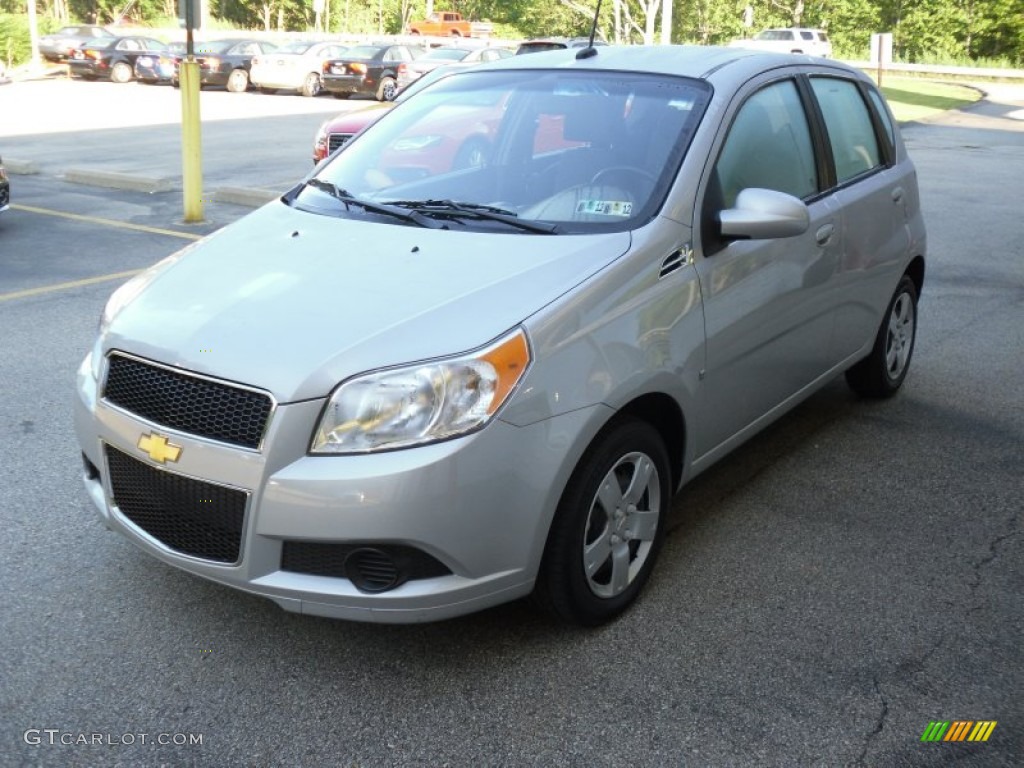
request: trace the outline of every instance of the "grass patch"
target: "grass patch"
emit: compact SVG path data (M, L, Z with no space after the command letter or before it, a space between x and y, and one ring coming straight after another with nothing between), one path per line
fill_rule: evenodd
M901 122L918 120L950 110L959 108L979 100L982 96L976 89L949 83L913 78L889 77L884 78L882 90L897 120Z

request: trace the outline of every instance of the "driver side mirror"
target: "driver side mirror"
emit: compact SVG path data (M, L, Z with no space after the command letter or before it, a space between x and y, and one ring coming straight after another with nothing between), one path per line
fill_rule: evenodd
M738 193L734 208L722 210L719 215L722 239L775 239L795 236L806 232L809 226L809 213L806 205L800 200L786 193L762 188L747 188Z

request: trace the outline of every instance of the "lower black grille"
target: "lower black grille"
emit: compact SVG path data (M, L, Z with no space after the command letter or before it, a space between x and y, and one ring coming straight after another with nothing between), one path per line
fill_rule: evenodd
M352 138L352 134L346 134L334 133L328 135L328 144L329 152L333 152L345 144L348 140Z
M247 496L245 492L197 480L155 468L107 445L106 456L114 502L124 516L141 529L170 548L180 553L220 563L234 563L239 561Z
M177 371L118 354L109 356L109 364L103 396L108 401L157 424L191 434L250 448L259 447L272 407L272 399L266 394Z
M329 543L306 541L284 541L281 568L285 571L349 579L360 591L379 592L394 588L409 580L423 579L451 574L451 570L432 556L416 548L402 545L378 544Z

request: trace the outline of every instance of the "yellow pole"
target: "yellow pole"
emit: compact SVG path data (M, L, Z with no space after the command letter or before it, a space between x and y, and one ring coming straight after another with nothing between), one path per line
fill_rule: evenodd
M182 104L182 152L184 219L185 223L197 223L203 221L202 189L202 163L199 88L200 77L199 66L193 56L189 56L179 67L179 76Z

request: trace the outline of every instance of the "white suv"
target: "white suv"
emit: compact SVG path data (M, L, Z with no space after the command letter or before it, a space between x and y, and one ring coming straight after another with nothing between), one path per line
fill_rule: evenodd
M782 53L803 53L828 58L832 56L832 46L825 32L817 29L801 28L777 28L763 30L750 40L736 40L729 43L730 47L748 48L752 49Z

